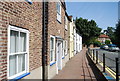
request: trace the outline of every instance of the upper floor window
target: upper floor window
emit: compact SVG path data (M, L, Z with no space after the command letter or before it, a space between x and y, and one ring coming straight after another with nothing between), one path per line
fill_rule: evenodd
M20 28L15 27L13 26L9 26L8 33L8 77L9 79L13 79L25 73L27 73L28 69L27 71L28 63L28 53L29 49L28 51L29 42L28 40L29 34L28 30Z
M65 29L68 30L68 21L66 16L64 17Z
M57 2L57 19L60 23L61 21L61 6L60 2Z

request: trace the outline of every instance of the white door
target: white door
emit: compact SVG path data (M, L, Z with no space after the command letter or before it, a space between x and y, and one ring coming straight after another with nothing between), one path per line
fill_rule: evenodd
M60 71L62 68L62 43L63 42L59 41L57 43L57 53L56 57L57 67L57 74L59 69Z

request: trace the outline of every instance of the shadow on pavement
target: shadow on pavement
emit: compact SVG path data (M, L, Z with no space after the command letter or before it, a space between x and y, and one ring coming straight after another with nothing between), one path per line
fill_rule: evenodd
M86 54L87 59L90 66L97 80L98 81L108 81L104 76L102 73L101 71L100 73L100 71L91 59L90 57Z

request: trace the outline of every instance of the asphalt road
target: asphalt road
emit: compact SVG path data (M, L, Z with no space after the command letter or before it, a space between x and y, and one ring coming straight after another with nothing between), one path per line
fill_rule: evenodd
M105 54L105 63L109 68L111 68L113 71L116 71L116 62L115 62L115 58L118 58L119 57L120 58L120 53L119 52L110 52L110 51L102 50L102 49L100 49L98 50L99 52L98 52L98 58L99 58L99 60L103 62L103 52ZM120 64L119 65L120 66ZM96 53L96 52L95 52ZM96 54L95 55L96 55ZM120 59L119 59L120 60ZM120 67L119 67L120 68ZM119 72L120 72L120 71Z

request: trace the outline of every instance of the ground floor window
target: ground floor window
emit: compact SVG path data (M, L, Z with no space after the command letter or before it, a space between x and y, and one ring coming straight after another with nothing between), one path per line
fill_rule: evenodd
M29 42L28 40L29 34L28 30L20 28L13 26L9 26L8 31L8 78L11 79L12 79L23 74L27 72L28 62L28 54L29 46Z
M65 50L65 55L67 55L68 48L67 44L67 40L65 40L65 48L64 46Z
M52 36L50 38L50 63L56 62L55 61L55 38L56 37Z

